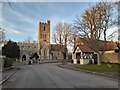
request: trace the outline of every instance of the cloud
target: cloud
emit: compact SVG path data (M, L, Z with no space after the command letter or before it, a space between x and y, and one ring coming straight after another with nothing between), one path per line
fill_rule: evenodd
M62 21L59 17L53 16L50 18L51 23L54 25L57 23Z
M4 28L5 32L5 34L9 34L16 35L22 35L23 33L18 30L17 30L13 28Z
M107 30L107 34L108 36L114 32L119 31L118 30L118 26L113 26L115 27L111 27ZM118 33L119 32L117 32L117 33Z
M8 11L10 15L11 13L14 17L12 18L16 17L18 18L15 18L16 20L29 23L33 23L34 19L24 13L18 11L18 10L7 8L9 7L6 7L6 11ZM6 15L5 13L5 15L9 17L9 15ZM26 13L27 13L27 12L26 11Z
M107 32L107 39L109 40L118 41L118 29L119 31L118 26L113 26L115 27L111 27L107 30L106 34ZM111 36L110 37L110 35L111 35Z
M118 2L120 0L83 0L85 1L81 0L9 0L11 2L102 2L100 1L104 2L102 1L106 2L104 1L111 2L116 2L117 1ZM8 0L2 0L5 2L8 2Z
M2 28L4 29L6 34L18 35L22 35L24 33L19 30L17 30L16 26L13 24L9 22L2 18L2 22L3 24Z

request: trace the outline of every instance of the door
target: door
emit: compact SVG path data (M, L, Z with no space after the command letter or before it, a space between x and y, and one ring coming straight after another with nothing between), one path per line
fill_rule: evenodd
M80 52L78 53L77 51L76 56L76 58L79 63L81 54Z
M97 54L93 54L94 64L97 64Z

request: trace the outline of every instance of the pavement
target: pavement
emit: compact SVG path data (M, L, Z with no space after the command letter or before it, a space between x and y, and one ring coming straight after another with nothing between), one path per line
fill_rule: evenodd
M61 63L46 63L42 64L38 64L30 65L19 66L20 70L18 71L13 75L4 83L3 84L3 88L118 88L118 80L116 79L101 76L88 73L83 72L79 72L77 71L64 68L62 68L57 66Z
M2 84L6 81L18 71L20 69L17 67L8 67L10 68L6 68L3 72L0 72L2 80L1 78L0 83L1 84Z

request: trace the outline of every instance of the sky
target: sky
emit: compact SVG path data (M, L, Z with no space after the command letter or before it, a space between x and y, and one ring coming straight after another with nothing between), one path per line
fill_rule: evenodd
M95 4L95 2L11 2L12 7L7 3L4 2L1 7L1 3L0 5L0 10L2 7L2 14L0 14L0 27L3 27L5 31L7 41L8 40L10 39L17 42L22 41L23 41L29 36L31 36L35 42L36 41L37 41L38 23L41 22L47 22L45 21L50 20L51 24L50 29L50 33L51 37L50 39L52 44L52 35L53 27L59 22L66 22L72 24L73 24L75 19L76 19L76 16L81 16L83 14L84 10L89 9L89 7ZM113 32L116 27L113 27L109 29L108 35Z
M65 22L70 23L72 24L76 18L76 16L80 16L83 12L86 9L93 4L95 3L91 2L73 2L54 2L12 2L12 7L10 7L7 3L3 4L2 15L2 19L0 19L1 22L2 20L2 27L5 29L6 39L10 39L17 42L19 41L23 41L28 37L26 36L30 36L36 41L37 41L37 37L38 25L39 22L46 22L48 20L52 21L51 22L50 30L51 32L51 44L52 42L52 35L53 27L54 27L56 23L61 22Z

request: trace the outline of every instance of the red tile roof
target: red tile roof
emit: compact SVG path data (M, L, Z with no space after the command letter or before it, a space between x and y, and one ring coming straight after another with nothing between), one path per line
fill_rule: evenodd
M65 49L65 45L53 44L51 44L51 51L63 51Z
M82 52L94 52L90 49L92 48L87 47L89 46L78 44L75 48L73 52L73 54L76 50L78 46L79 48Z
M79 49L83 52L94 52L91 50L92 49L84 45L78 45Z
M107 50L105 51L114 50L116 46L117 46L115 42L111 41L106 41L106 42L101 40L99 42L98 40L97 47L98 47L100 51ZM78 37L76 41L76 45L79 44L81 44L81 42L87 47L89 47L88 41L87 43L86 40L82 38L80 38Z

